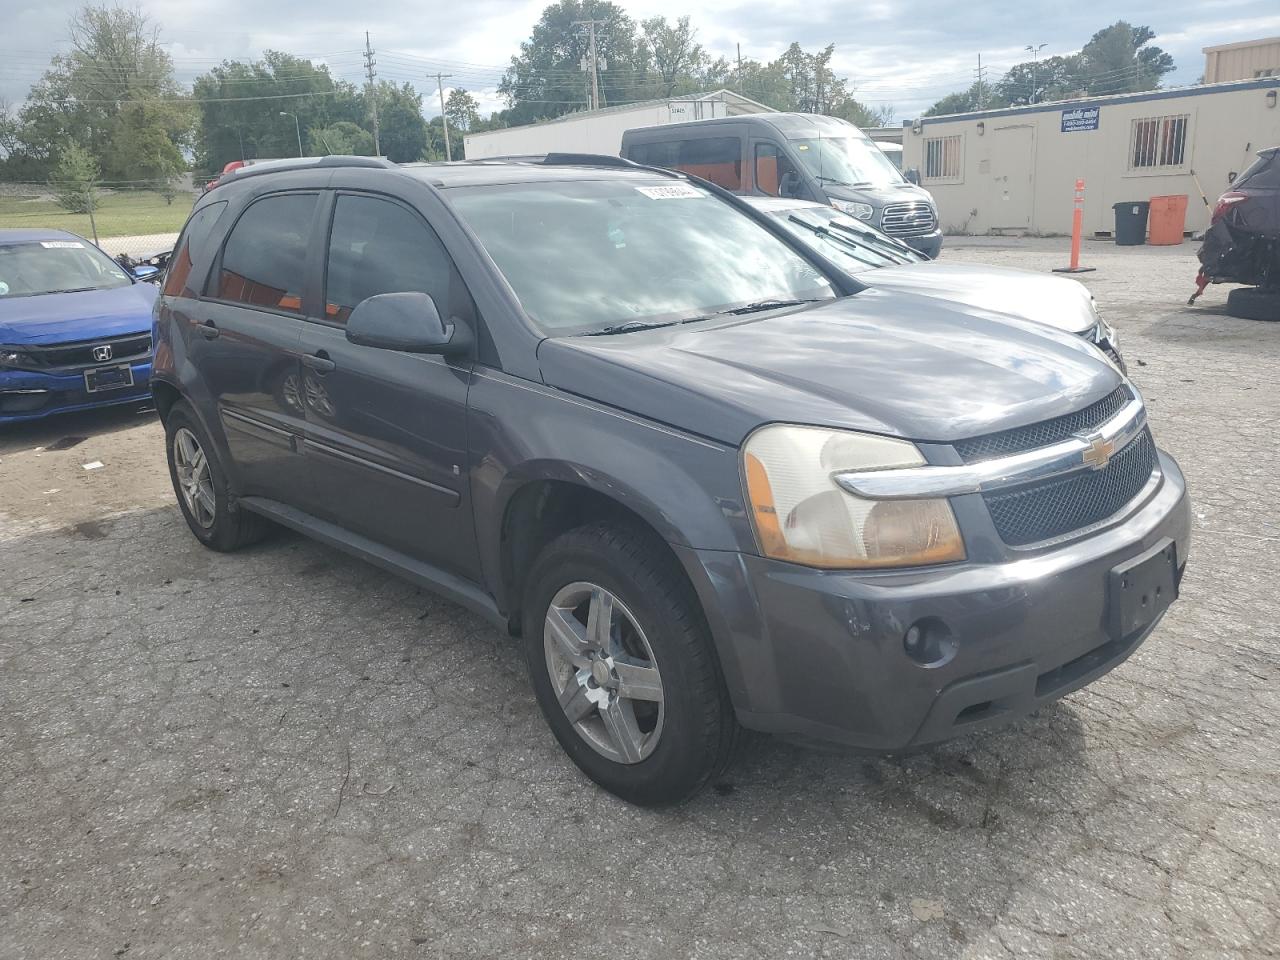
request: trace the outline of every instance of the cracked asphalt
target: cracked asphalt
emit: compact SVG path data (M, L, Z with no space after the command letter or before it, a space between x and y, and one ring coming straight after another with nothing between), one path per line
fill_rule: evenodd
M188 533L172 501L155 417L124 409L0 432L0 958L451 958L611 956L617 958L1245 958L1280 954L1280 655L1276 641L1280 544L1276 426L1280 419L1280 326L1227 318L1221 287L1189 309L1194 247L1125 250L1089 243L1083 257L1099 270L1082 276L1116 326L1161 444L1180 458L1194 493L1195 541L1181 600L1140 651L1108 677L1012 727L906 758L863 758L752 738L724 781L681 809L635 810L594 788L562 755L539 715L514 644L472 615L364 564L287 533L235 556L206 552ZM1065 240L950 240L946 257L1044 269L1066 262Z

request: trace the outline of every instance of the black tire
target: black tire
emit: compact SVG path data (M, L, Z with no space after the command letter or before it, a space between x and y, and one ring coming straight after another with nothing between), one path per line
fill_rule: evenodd
M1280 321L1280 290L1266 289L1255 287L1236 288L1229 291L1227 301L1227 312L1236 318L1264 321Z
M547 722L566 753L589 778L620 798L645 807L673 804L691 797L724 771L732 759L739 729L720 671L706 622L693 589L661 540L643 529L607 523L595 523L565 533L543 549L533 564L524 597L523 635L534 691ZM544 646L545 625L550 605L562 587L582 581L600 586L619 599L642 630L661 674L663 716L660 734L651 753L638 762L624 763L604 757L580 734L559 704Z
M271 530L270 522L238 506L228 485L226 472L221 463L215 446L186 401L177 401L164 420L166 436L166 452L171 478L179 508L196 538L207 547L223 552L232 551L262 540ZM209 478L214 504L212 522L206 524L195 516L184 495L176 461L175 442L181 431L188 431L196 440L208 463Z

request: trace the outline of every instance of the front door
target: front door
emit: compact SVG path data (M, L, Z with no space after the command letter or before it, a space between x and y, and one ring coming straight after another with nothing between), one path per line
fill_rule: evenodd
M992 217L994 229L1002 230L1025 231L1031 228L1034 212L1033 180L1035 167L1035 127L1024 123L995 127L992 132L991 175L996 185L996 202Z
M375 294L414 291L431 294L442 317L458 317L474 325L474 307L446 251L430 226L411 208L386 198L343 192L335 197L324 272L324 316L306 324L302 337L302 393L306 411L304 452L309 468L310 512L415 558L465 577L477 577L478 565L467 476L466 406L472 362L355 345L346 340L345 323L356 305Z
M190 307L194 326L189 332L193 361L214 396L241 493L294 502L304 472L299 447L304 423L298 346L303 327L303 301L308 251L321 195L313 192L269 195L252 202L233 227L219 257L205 298Z

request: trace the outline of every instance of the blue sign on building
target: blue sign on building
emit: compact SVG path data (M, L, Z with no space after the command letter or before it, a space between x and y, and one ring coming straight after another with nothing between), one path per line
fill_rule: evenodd
M1061 113L1061 132L1093 131L1099 129L1100 106L1063 109Z

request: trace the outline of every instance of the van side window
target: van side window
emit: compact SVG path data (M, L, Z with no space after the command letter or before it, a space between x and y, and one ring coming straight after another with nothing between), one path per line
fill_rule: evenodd
M755 183L758 190L770 196L792 198L798 197L800 192L800 179L794 167L785 155L781 154L776 145L761 143L755 145Z
M302 297L306 273L305 264L313 217L318 199L316 194L283 194L256 200L244 213L233 228L224 248L216 293L218 299L298 314L303 312Z
M475 314L469 296L446 250L432 228L406 208L390 201L369 196L341 195L337 198L330 237L325 280L325 319L344 325L355 307L364 300L380 293L419 292L431 295L442 317L459 316L469 319Z
M228 205L227 200L209 204L191 216L169 262L162 289L163 296L190 298L199 297L199 290L192 287L191 272L195 262L203 263L206 273L208 267L205 246L213 227ZM197 277L197 286L201 285Z
M678 170L710 181L726 189L735 191L743 189L741 162L741 143L737 137L726 138L696 139L677 141L678 148L675 166Z

